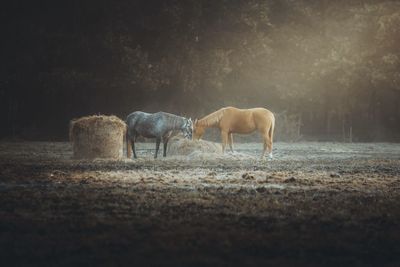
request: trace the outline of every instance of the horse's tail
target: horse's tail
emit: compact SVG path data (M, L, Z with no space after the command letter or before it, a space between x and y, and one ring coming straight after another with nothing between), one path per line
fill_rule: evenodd
M129 128L127 122L126 124L125 138L126 144L126 152L127 158L131 158L132 156L132 149L131 140L130 136L128 132L129 132Z
M273 143L273 139L275 124L275 117L273 113L272 116L271 126L268 133L271 144Z
M126 134L126 148L127 158L131 158L132 156L132 151L131 140L128 134Z

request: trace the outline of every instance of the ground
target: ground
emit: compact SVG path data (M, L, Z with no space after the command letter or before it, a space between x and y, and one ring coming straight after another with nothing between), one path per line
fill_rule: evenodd
M273 161L260 160L261 144L236 144L236 153L224 155L206 153L152 160L153 144L138 144L138 159L79 161L73 159L70 143L32 142L0 142L0 266L33 265L42 266L113 265L211 266L264 266L268 264L282 266L400 266L400 144L378 143L371 144L315 143L275 143Z

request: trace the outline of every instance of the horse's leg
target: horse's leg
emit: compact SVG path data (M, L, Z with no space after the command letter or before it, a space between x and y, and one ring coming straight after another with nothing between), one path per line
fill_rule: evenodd
M262 132L263 140L263 151L261 157L263 160L268 147L269 140L268 131L264 131Z
M269 149L269 159L272 159L273 157L272 151L273 147L273 137L275 124L275 120L273 120L270 128L268 132L269 136L269 141L268 145Z
M169 139L165 139L164 141L163 139L163 146L164 144L163 151L163 157L166 157L167 146Z
M222 145L222 151L223 155L225 153L225 149L226 145L228 142L228 132L224 131L221 131Z
M268 153L268 157L271 161L273 157L272 152L272 145L273 147L272 143L272 139L269 135L267 145L268 151L269 155Z
M265 154L268 150L268 157L271 161L272 157L272 141L269 135L269 129L266 130L262 132L264 133L262 134L263 138L263 152L261 158L263 159L265 155Z
M157 158L158 153L160 144L161 143L161 139L159 138L157 138L156 141L156 149L155 153L154 158Z
M230 133L228 136L228 141L230 148L230 149L232 153L234 152L233 145L233 133Z
M131 142L131 146L135 160L137 157L135 147L135 143L136 139L135 141L136 138L134 138Z
M125 139L126 143L126 155L128 159L131 159L132 153L132 148L131 150L132 146L130 137L127 133L125 136L126 141Z
M167 146L170 138L172 134L172 131L167 132L162 138L163 144L163 157L166 157L167 150Z
M265 153L267 149L267 144L264 137L263 136L264 141L263 142L263 151L261 157L261 159L264 159Z

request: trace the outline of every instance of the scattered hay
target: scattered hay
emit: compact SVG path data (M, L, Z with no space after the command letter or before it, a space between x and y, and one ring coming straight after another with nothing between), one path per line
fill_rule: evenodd
M168 155L182 155L187 156L193 153L193 152L202 153L221 153L222 149L221 145L216 143L202 140L191 140L180 138L175 137L170 140L168 150Z
M225 161L223 162L230 161L239 161L258 160L259 158L260 157L255 157L249 154L245 153L236 152L232 153L233 152L228 151L224 154L220 153L223 151L213 152L210 153L208 152L195 151L191 153L186 157L190 160L212 161Z
M168 155L175 156L185 156L189 160L213 161L224 160L253 160L259 158L253 156L246 153L235 152L233 153L228 150L222 155L222 148L221 144L208 141L200 140L195 141L181 138L175 137L170 140L168 148Z
M330 177L333 178L340 178L341 176L339 173L333 172L331 174L330 172Z
M246 180L254 180L254 176L249 174L250 173L244 173L243 175L242 173L242 178Z
M284 180L283 183L292 183L296 182L297 179L296 178L292 176L293 177L290 177Z
M69 135L73 148L73 154L74 158L90 158L88 159L97 158L122 158L123 154L123 141L126 131L126 124L121 120L115 116L94 115L72 120L70 123Z

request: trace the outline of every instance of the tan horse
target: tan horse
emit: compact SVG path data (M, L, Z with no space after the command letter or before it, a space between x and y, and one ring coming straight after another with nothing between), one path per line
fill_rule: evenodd
M272 151L273 135L275 122L275 118L272 112L264 108L240 109L233 107L224 107L208 115L201 119L195 120L193 136L194 140L199 140L204 135L205 129L210 127L219 128L221 132L222 144L222 151L224 154L226 145L229 144L231 150L233 153L233 133L245 134L249 134L257 130L262 134L264 145L262 156L262 159L268 149L270 159L272 159Z

